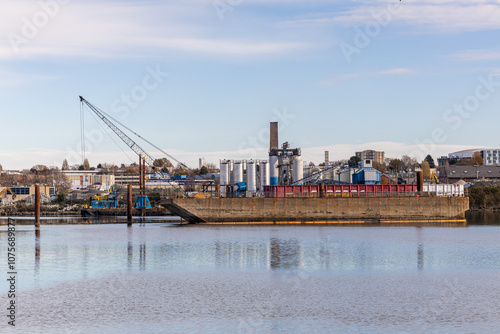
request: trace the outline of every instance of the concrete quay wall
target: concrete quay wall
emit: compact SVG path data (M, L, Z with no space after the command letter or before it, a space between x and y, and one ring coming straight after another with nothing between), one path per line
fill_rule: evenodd
M384 220L403 221L452 220L465 219L465 213L469 208L469 199L465 197L403 197L399 198L219 198L199 199L193 198L168 200L163 204L175 214L193 223L214 222L321 222L346 221L379 221Z

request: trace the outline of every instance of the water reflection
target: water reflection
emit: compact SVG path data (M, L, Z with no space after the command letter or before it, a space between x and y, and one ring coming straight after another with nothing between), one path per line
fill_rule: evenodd
M422 233L422 227L420 226L418 227L417 228L417 239L418 243L417 250L417 269L421 272L424 268L424 249Z
M468 211L466 214L467 223L470 225L500 225L500 212L484 212Z
M146 244L141 244L139 250L140 254L139 261L139 266L140 270L145 270L146 266Z
M135 224L131 226L118 224L110 225L42 226L44 232L31 226L18 226L19 257L23 267L33 273L23 283L29 288L70 280L90 279L116 272L131 271L224 270L248 270L271 271L275 270L340 272L405 270L414 272L447 268L455 270L471 268L500 268L500 250L498 246L500 232L496 234L496 227L472 227L465 229L434 227L266 227L225 227L191 226L174 227L170 224ZM6 233L0 233L0 243L6 243ZM41 261L41 234L43 234L43 267Z
M418 246L417 255L417 267L419 271L422 271L424 268L424 248L423 244L419 244Z
M281 239L273 237L270 240L270 255L269 264L272 269L296 269L302 266L302 247L299 241L295 239Z

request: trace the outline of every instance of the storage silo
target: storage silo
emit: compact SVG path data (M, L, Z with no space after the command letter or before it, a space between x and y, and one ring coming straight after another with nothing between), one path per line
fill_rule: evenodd
M240 161L236 161L235 163L234 161L233 174L233 180L234 184L241 182L243 182L243 163Z
M303 161L301 157L299 156L295 156L293 159L293 182L296 182L303 179L304 178L303 173Z
M279 183L279 177L278 160L278 156L274 156L274 155L269 157L270 181L270 185L278 185Z
M247 164L247 191L251 193L255 193L257 189L256 188L256 169L254 161L248 161Z
M229 169L230 169L229 164L231 163L226 160L222 160L221 162L220 160L220 196L222 197L226 197L226 187L229 183L229 177L230 173Z
M270 177L269 162L267 161L262 161L260 164L260 190L263 191L265 185L270 185Z

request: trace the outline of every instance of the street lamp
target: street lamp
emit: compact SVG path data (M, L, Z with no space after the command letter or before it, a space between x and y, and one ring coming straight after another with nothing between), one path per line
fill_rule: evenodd
M479 177L479 170L478 169L479 165L477 164L473 166L476 167L476 180L480 179L479 178L478 175Z

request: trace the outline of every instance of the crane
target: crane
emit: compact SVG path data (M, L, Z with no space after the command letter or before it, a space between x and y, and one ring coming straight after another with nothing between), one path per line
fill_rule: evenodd
M111 118L111 116L107 115L101 110L92 104L81 96L79 96L81 104L85 105L101 119L122 141L140 157L142 157L143 161L151 167L155 173L159 174L163 180L165 178L161 171L157 171L154 165L155 159L141 147L108 118ZM142 139L157 149L170 158L189 170L187 166L147 140L116 120L114 121L116 122Z

